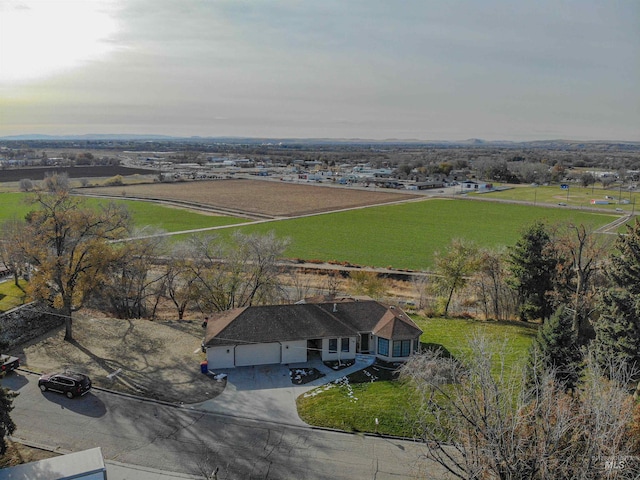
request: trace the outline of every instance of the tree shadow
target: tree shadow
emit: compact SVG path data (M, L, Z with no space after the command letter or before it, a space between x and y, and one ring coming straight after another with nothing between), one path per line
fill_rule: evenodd
M2 380L1 386L8 388L14 391L18 391L22 388L29 383L27 378L21 374L17 371L13 371L5 376Z

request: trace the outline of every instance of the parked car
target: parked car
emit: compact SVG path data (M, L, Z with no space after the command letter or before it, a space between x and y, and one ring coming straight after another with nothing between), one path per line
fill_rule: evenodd
M44 392L49 390L65 394L69 398L84 395L90 391L92 384L90 378L86 375L74 372L64 372L60 373L52 373L43 375L39 378L38 383L40 390Z
M20 363L19 358L17 357L1 354L0 355L0 377L1 377L14 370L19 367Z

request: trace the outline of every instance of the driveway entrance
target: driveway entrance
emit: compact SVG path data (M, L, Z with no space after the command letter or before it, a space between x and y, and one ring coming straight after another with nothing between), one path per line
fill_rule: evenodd
M312 358L309 362L286 365L279 364L241 367L232 369L216 370L216 374L227 373L227 384L223 393L213 399L203 402L189 405L189 407L244 418L276 422L290 425L307 426L298 416L295 400L298 396L318 386L328 383L351 373L365 368L373 363L375 357L358 355L354 365L343 370L335 371L324 365L319 358ZM304 385L294 385L290 380L289 368L316 368L326 376Z

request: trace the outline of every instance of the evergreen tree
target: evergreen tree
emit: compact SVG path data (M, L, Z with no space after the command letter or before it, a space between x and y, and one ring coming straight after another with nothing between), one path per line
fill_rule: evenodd
M640 298L626 290L613 288L603 292L599 301L600 315L594 325L596 336L591 346L597 362L605 371L622 363L634 368L640 368Z
M541 377L541 372L532 370L537 369L548 372L552 372L559 384L566 390L573 390L578 383L582 366L582 356L578 343L578 333L574 328L572 316L568 313L564 307L560 307L538 331L537 337L532 344L529 365L529 380Z
M13 408L13 399L17 394L12 392L0 386L0 455L3 455L6 451L7 447L5 437L11 434L15 431L16 426L9 414Z
M635 225L627 227L627 235L619 235L616 241L615 250L611 257L611 267L606 271L611 281L611 287L601 292L598 304L600 315L594 324L595 336L592 346L596 359L603 368L607 369L618 364L624 363L635 368L640 368L640 224L636 218Z
M640 294L640 223L637 218L633 226L627 225L627 230L626 235L619 235L615 245L616 252L612 255L611 260L612 268L608 270L609 275L615 286L625 289L634 295Z
M549 318L553 310L552 299L550 293L553 289L553 283L557 261L552 252L552 239L545 226L542 222L536 222L525 230L522 237L511 250L508 260L513 278L512 284L518 293L519 303L519 318L524 321Z

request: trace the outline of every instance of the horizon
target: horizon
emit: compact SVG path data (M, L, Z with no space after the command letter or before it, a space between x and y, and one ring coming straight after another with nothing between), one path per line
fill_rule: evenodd
M627 144L640 143L640 140L606 139L599 139L589 140L578 138L543 138L532 140L524 140L488 139L473 137L459 140L443 139L431 139L387 138L380 139L370 138L342 138L320 137L256 137L239 135L209 136L198 135L184 136L157 134L102 133L72 134L39 134L28 133L22 134L0 136L0 141L30 141L47 140L70 141L84 140L88 141L101 140L128 140L132 141L141 140L177 141L182 140L234 140L263 141L313 142L358 143L405 143L428 144L451 144L455 145L464 144L504 144L557 143L584 143L595 144L599 143L612 144L622 143Z
M640 28L640 2L628 0L605 4L592 0L573 4L548 0L514 4L506 0L447 2L412 0L397 5L378 0L311 3L280 0L266 3L238 0L203 1L195 0L62 0L54 3L37 0L9 0L0 4L2 24L0 31L0 137L24 135L127 135L218 138L317 139L380 141L460 142L478 138L487 142L570 141L640 142Z

